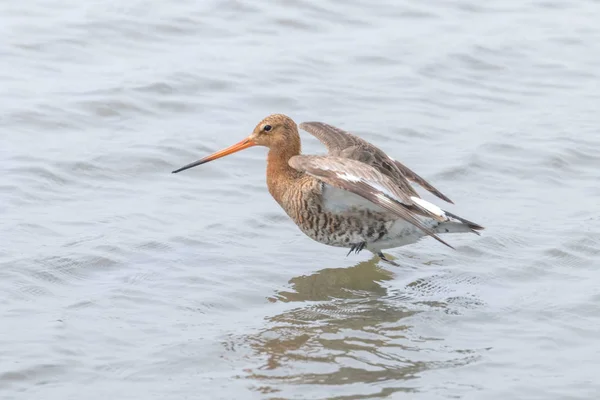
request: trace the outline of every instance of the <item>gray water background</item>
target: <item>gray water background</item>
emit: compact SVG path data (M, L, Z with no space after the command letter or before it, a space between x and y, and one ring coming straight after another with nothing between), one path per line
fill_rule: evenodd
M316 1L128 1L25 0L0 2L0 399L13 399L435 399L598 399L600 355L600 5L599 1ZM456 252L430 239L389 252L404 266L397 269L377 262L366 252L345 258L345 250L321 245L302 235L269 195L265 183L265 148L255 148L174 176L170 170L245 138L261 118L277 111L298 121L321 120L357 133L415 170L456 201L446 209L485 225L484 235L447 235ZM304 152L324 153L321 143L303 132Z

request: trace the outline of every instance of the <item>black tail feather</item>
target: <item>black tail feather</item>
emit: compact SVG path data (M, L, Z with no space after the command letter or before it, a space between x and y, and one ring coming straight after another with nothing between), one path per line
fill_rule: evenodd
M445 214L449 217L457 220L465 224L474 231L486 229L484 227L471 221L465 219L454 214L444 210ZM480 233L476 232L474 232L478 234Z

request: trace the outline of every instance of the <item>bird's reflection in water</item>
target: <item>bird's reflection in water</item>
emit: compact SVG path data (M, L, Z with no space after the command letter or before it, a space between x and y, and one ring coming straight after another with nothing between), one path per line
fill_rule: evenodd
M264 391L285 390L285 385L336 385L336 392L342 391L352 398L355 389L364 395L371 392L370 396L363 398L384 396L396 391L414 391L418 386L413 379L422 371L466 364L476 356L467 350L449 350L447 346L438 344L444 338L424 338L412 330L411 318L423 310L408 301L398 301L396 296L389 296L385 284L395 276L391 271L380 267L375 258L349 268L336 268L324 269L308 276L295 277L290 281L292 290L279 292L269 300L275 302L298 303L298 307L267 319L267 327L258 333L241 338L243 343L250 346L257 355L266 360L260 368L247 370L250 378L261 382L260 389ZM433 354L437 349L444 349L438 354Z
M376 257L368 261L360 263L353 267L345 268L330 268L321 270L311 275L294 277L290 281L293 291L288 292L284 291L278 292L272 301L294 302L305 301L324 301L332 299L352 299L363 298L368 294L383 296L388 292L380 283L393 278L393 273L378 266Z

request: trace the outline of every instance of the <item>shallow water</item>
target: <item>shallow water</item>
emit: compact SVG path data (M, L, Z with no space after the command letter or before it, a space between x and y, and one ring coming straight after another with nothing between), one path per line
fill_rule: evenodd
M267 1L92 2L31 0L0 3L0 73L1 139L0 216L0 392L2 399L312 399L410 398L415 399L595 399L600 391L596 370L600 362L600 207L600 4L596 1L408 1L340 2L311 0ZM403 267L389 267L363 253L346 257L344 249L323 246L302 235L268 194L265 182L265 150L256 148L174 176L169 171L246 137L262 117L279 111L299 121L321 120L357 133L407 164L457 203L447 209L487 227L482 235L446 235L455 252L428 238L413 246L388 251ZM303 133L305 153L325 151L315 139Z

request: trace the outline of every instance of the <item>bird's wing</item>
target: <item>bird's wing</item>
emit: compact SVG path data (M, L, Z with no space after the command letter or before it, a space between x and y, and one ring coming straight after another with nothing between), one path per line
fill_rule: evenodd
M442 221L446 221L447 217L441 209L399 188L394 181L371 166L355 160L334 156L315 156L299 155L291 158L288 163L292 168L310 175L331 186L351 192L381 207L387 211L407 221L442 243L452 248L451 246L441 239L430 229L424 225L417 216L422 215Z
M431 193L437 197L449 203L454 204L454 202L423 178L397 160L393 160L396 166L407 179L417 184Z
M419 185L441 199L453 204L451 200L428 182L417 174L401 163L393 159L380 149L367 141L359 137L341 129L322 122L302 122L299 127L314 136L325 145L330 155L342 157L357 160L372 166L382 173L388 176L399 186L405 191L411 192L415 196L419 196L408 182L409 180Z
M319 122L304 122L299 125L299 128L306 131L314 136L325 145L330 154L338 152L350 147L365 145L369 146L371 144L361 138L341 129L325 123Z

